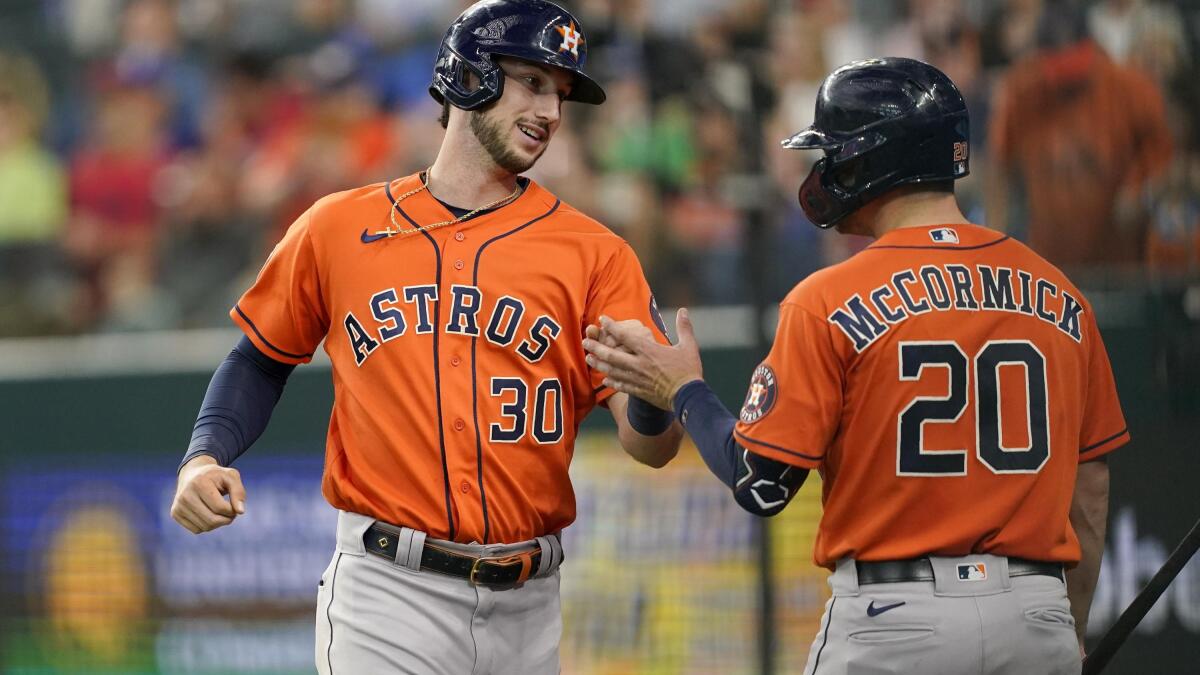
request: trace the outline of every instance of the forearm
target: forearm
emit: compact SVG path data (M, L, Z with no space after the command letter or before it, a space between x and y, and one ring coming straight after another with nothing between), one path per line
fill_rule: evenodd
M639 404L644 407L650 405L644 402L636 402L632 397L622 394L616 394L609 399L609 407L618 425L618 439L625 452L639 462L655 468L662 468L677 455L683 431L679 424L675 423L673 414L660 410L661 416L649 415L652 419L647 419L647 415L639 415L636 408Z
M239 343L214 373L195 423L189 447L181 463L181 467L200 455L210 455L219 465L228 466L256 440L265 429L271 414L280 397L287 378L294 367L271 360L256 349L244 336Z
M736 420L702 379L685 384L677 393L674 402L676 415L692 439L709 469L722 483L732 490L737 483L737 460L738 448L733 436Z
M1083 645L1091 603L1098 579L1105 538L1108 506L1109 473L1106 460L1103 459L1079 465L1074 496L1070 512L1070 522L1081 546L1081 559L1078 565L1067 572L1067 590L1080 644Z
M675 396L674 405L677 417L693 440L709 470L731 490L738 504L751 513L761 516L772 516L783 510L805 481L809 471L750 452L738 444L733 436L737 420L702 380L696 380L681 387Z

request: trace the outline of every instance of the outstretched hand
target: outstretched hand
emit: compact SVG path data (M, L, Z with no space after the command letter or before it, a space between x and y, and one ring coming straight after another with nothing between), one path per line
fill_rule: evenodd
M692 326L686 309L679 309L675 317L679 344L668 346L659 344L644 326L614 321L606 316L601 316L599 328L589 326L582 346L588 353L586 360L589 365L605 374L604 384L617 391L633 395L665 410L672 410L675 393L686 383L702 378L702 365Z

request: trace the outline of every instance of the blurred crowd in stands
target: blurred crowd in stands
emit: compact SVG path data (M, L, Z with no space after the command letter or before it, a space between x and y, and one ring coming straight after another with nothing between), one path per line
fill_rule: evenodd
M1099 278L1200 276L1200 1L1106 0L1073 3L1050 0L567 0L584 22L590 44L588 69L609 91L603 107L569 105L557 136L531 176L624 236L636 248L662 306L776 301L810 271L846 258L866 242L821 233L807 222L794 197L813 153L784 152L777 142L811 122L816 91L827 72L851 60L886 54L927 60L947 72L968 98L972 120L971 176L958 184L961 203L971 219L1018 236L1058 265ZM228 325L226 313L290 222L323 194L400 176L430 165L441 138L438 108L426 91L440 34L467 2L455 0L5 0L0 6L0 337Z

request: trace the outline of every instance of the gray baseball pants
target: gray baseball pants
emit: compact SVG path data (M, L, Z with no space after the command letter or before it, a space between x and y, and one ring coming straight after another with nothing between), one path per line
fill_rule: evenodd
M559 672L559 643L562 629L557 562L544 551L543 560L553 568L517 587L499 590L430 571L418 571L424 534L403 529L411 544L402 548L395 563L366 552L362 535L374 521L365 515L339 512L336 552L320 580L316 616L316 667L321 675L403 674L452 675L555 674ZM467 545L438 541L438 546L476 555L503 555L521 549L519 545Z
M961 558L932 558L935 580L859 585L854 561L842 560L828 581L833 591L809 655L804 675L914 675L1079 675L1081 660L1064 581L1042 575L1008 577L1007 558L987 555L977 555ZM959 579L958 566L983 562L986 566L988 578Z

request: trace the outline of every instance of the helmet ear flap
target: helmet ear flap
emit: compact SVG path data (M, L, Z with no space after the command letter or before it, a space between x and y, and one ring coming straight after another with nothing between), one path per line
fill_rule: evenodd
M809 220L819 228L826 229L831 228L863 204L860 191L846 186L841 182L848 182L857 188L859 180L869 180L869 173L863 173L866 169L862 164L862 158L857 158L848 162L836 163L827 155L816 162L805 180L800 186L798 197L802 208Z
M863 189L866 178L871 173L869 165L870 159L870 153L835 165L830 170L830 180L839 188L851 194L857 193Z
M807 218L815 225L823 229L830 228L833 224L839 207L835 196L826 190L822 182L829 158L822 158L813 165L808 176L801 185L798 191L798 199Z
M439 55L435 70L435 78L430 87L430 94L441 103L447 100L453 106L466 110L475 110L499 98L502 94L504 80L503 73L487 54L480 54L480 66L475 65L452 49L444 45Z

